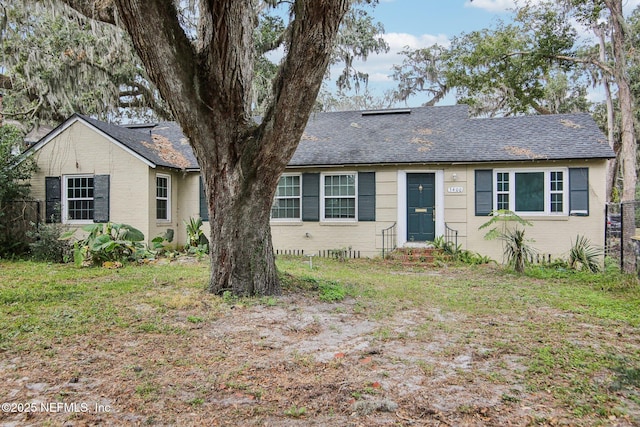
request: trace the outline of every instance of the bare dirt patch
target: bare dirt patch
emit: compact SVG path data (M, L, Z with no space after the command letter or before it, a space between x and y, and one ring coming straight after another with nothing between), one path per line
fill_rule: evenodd
M374 318L352 297L338 303L323 303L311 294L289 293L269 303L257 304L230 303L214 309L204 302L162 312L152 305L134 304L131 310L140 310L140 327L110 328L75 337L64 338L30 352L14 350L0 353L0 401L16 406L0 413L1 426L174 425L178 426L227 425L293 426L298 425L339 426L419 425L424 426L574 425L576 417L548 391L529 391L526 385L524 359L529 353L515 335L523 322L547 322L555 317L571 315L549 308L523 313L520 318L466 317L432 308L398 310L394 317ZM586 335L627 341L623 345L638 346L633 329L626 338L604 326L575 324L563 334L578 341ZM609 425L636 426L640 419L628 415L608 418ZM161 328L148 326L143 320L155 314L161 316ZM588 425L589 418L585 418L576 424ZM33 405L28 413L23 405Z

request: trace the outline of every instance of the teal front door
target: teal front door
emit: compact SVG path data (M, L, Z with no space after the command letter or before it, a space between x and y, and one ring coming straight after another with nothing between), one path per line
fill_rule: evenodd
M433 241L435 238L435 173L412 173L407 175L407 242L416 242Z

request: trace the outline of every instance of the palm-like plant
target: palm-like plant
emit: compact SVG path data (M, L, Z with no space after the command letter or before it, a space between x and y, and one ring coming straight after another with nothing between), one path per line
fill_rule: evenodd
M479 227L481 229L492 227L485 235L486 240L500 239L503 243L504 256L508 264L513 266L516 272L520 273L524 272L525 265L536 253L535 249L529 245L530 240L525 238L525 229L518 229L518 224L523 226L531 226L532 223L522 218L512 211L508 210L496 210L491 213L491 219ZM512 230L509 225L515 223L516 227Z
M600 258L603 252L601 249L593 246L587 237L578 235L569 253L569 264L571 268L578 270L588 270L592 272L598 272L600 269Z
M186 227L187 237L187 246L193 248L203 247L209 243L202 229L203 223L202 219L198 217L199 218L190 218L188 222L184 221Z
M528 262L535 254L536 250L530 246L529 247L528 241L525 237L525 230L516 228L516 229L507 231L507 232L500 236L500 238L504 243L504 254L509 264L513 266L515 271L519 273L525 272L524 271L525 266Z

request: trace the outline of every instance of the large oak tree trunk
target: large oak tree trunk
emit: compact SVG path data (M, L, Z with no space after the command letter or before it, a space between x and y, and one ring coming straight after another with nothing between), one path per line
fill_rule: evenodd
M270 233L270 209L279 177L284 170L300 141L328 65L340 23L352 0L295 0L292 9L295 17L287 31L286 55L281 64L274 85L273 101L258 125L251 118L251 89L255 56L253 36L257 19L254 0L199 0L199 20L196 42L181 27L173 2L165 0L114 0L123 27L127 30L150 78L154 82L190 141L200 166L209 208L211 273L208 290L219 294L229 290L236 295L263 295L280 293ZM86 2L64 0L79 10ZM98 0L89 4L101 4Z
M239 167L212 173L206 166L201 170L209 203L209 222L211 227L210 244L210 278L208 289L211 293L220 294L229 291L236 295L275 295L280 291L271 238L270 219L271 203L274 184L280 175L272 172L269 177L264 174L245 177Z

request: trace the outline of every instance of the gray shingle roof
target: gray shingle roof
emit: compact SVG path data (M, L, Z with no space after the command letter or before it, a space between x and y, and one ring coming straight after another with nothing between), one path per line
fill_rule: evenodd
M412 108L410 113L403 112L375 115L365 115L357 111L318 114L311 117L301 142L290 163L291 166L414 163L484 162L495 161L522 161L536 159L569 159L610 158L614 155L603 134L589 114L577 114L496 118L469 119L466 106Z
M614 154L600 129L589 114L575 114L469 119L467 106L457 105L371 112L352 111L312 114L299 146L289 164L291 167L372 164L388 164L527 161L539 159L557 160L603 158L613 158ZM198 169L197 161L189 144L178 125L173 122L163 122L145 127L128 128L77 115L155 165L181 169Z
M184 136L179 126L174 122L163 122L145 127L129 128L96 120L86 116L77 115L83 119L150 162L158 166L181 169L197 169L199 166L188 141Z

